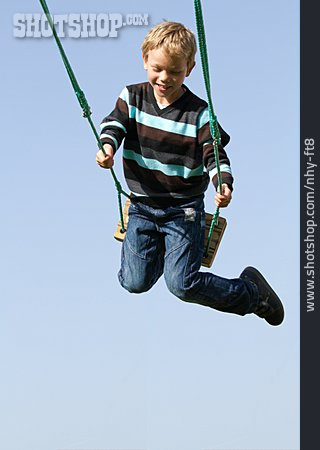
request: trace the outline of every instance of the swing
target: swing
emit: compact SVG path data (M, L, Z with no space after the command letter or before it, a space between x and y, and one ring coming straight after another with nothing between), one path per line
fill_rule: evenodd
M200 0L195 0L194 2L200 54L208 102L208 106L210 126L210 130L213 140L214 150L217 172L219 190L222 192L222 185L219 161L218 146L221 142L217 119L215 115L211 98L209 72L204 27ZM81 90L58 36L48 7L45 0L39 0L48 21L73 88L83 112L83 117L87 119L96 139L99 148L106 155L96 129L92 121L91 116L92 112L83 91ZM219 217L219 207L217 207L214 215L206 213L205 244L204 253L202 260L202 266L207 267L211 267L221 241L226 225L226 219ZM128 223L128 211L130 204L130 197L122 188L120 183L117 178L113 169L111 167L110 171L114 181L117 192L120 219L113 237L119 241L123 241ZM127 196L127 200L122 210L122 204L121 195Z
M210 240L208 241L209 234L211 225L213 219L213 215L209 213L206 213L205 216L206 225L205 230L205 244L204 251L206 248L209 241L208 251L204 253L202 260L202 266L209 268L211 267L216 254L224 232L226 227L227 222L225 218L219 216L217 224L214 226L212 235ZM116 229L114 233L114 237L117 241L121 242L124 240L129 219L128 213L130 205L130 199L127 199L123 208L122 214L123 216L124 229L120 219L118 223Z

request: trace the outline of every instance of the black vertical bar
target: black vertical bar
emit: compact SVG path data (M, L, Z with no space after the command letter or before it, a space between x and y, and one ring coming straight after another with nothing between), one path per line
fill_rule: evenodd
M319 421L319 414L320 400L319 396L320 370L320 322L319 318L320 310L319 300L320 296L319 245L318 230L320 226L319 217L320 171L320 95L319 32L320 15L318 2L312 0L305 0L300 3L301 46L300 50L301 62L301 92L301 115L300 124L301 128L300 147L300 286L301 303L300 308L301 332L300 336L301 352L301 383L300 387L301 409L301 450L313 450L318 447L320 426Z

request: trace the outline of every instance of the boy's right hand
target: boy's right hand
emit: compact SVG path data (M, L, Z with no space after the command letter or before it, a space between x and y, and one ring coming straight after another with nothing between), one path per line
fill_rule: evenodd
M105 149L106 155L104 154L102 150L99 150L96 155L96 161L99 166L106 169L110 169L114 164L113 153L114 155L113 149L110 144L105 144L103 148Z

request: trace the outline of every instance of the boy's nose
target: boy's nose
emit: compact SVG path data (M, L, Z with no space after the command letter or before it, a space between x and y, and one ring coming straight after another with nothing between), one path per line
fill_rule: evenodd
M160 80L163 82L165 82L169 80L169 76L167 72L166 71L162 71L160 74Z

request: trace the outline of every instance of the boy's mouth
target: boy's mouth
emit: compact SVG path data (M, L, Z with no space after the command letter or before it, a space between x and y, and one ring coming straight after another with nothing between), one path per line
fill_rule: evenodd
M168 90L171 86L162 85L158 83L156 83L156 85L159 89L159 90L164 92Z

